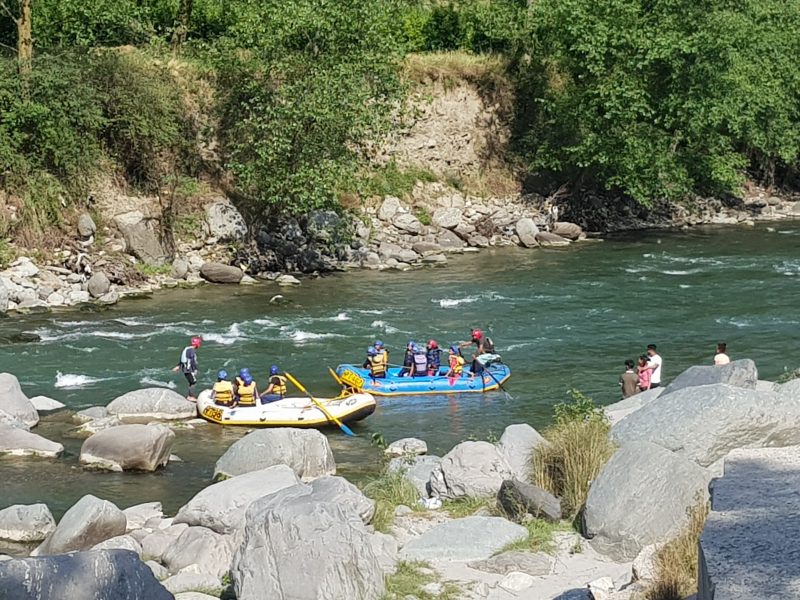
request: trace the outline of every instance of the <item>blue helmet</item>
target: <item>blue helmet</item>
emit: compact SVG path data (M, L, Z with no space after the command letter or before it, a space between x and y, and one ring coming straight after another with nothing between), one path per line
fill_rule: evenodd
M381 340L377 340L374 342L374 346L376 349L381 348L385 345L384 344Z
M407 348L412 349L416 345L414 341L415 340L409 340L407 344Z
M367 355L370 356L376 356L377 354L377 350L373 347L368 347L367 351Z
M248 368L241 368L239 371L239 377L243 379L247 377L252 377Z
M277 365L272 365L270 368L270 375L276 375L279 373L279 369Z
M450 352L456 354L459 352L458 348L455 346L451 346L450 348Z
M228 378L228 373L224 370L220 370L218 373L218 379L220 380L224 380Z

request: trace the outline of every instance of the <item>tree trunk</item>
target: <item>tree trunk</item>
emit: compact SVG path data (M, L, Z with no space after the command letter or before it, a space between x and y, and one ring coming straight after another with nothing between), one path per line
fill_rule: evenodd
M188 34L193 6L193 0L180 0L179 12L176 19L172 41L172 46L174 51L179 51L186 40Z
M31 22L31 0L20 0L20 14L17 20L18 38L18 63L22 94L23 98L27 100L30 93L30 80L32 65L33 44Z

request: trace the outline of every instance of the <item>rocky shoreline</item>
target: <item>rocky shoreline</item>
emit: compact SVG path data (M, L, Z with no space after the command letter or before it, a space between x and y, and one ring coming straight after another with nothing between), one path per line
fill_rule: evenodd
M45 504L0 506L0 542L18 556L0 556L0 578L14 599L171 598L194 600L219 597L246 600L262 598L445 599L641 600L658 575L657 552L686 526L689 511L716 489L715 481L728 476L727 458L741 471L741 450L783 445L780 461L800 459L799 379L781 385L760 381L753 361L740 359L724 367L691 367L664 388L636 395L604 409L616 451L590 484L578 532L563 521L562 500L534 484L531 457L551 442L526 423L509 425L497 442L464 441L442 457L428 456L426 442L410 437L388 445L383 479L362 490L336 474L336 463L326 436L316 430L268 429L252 431L234 443L216 462L213 481L168 518L157 501L122 509L90 494L78 500L57 523ZM105 471L152 471L169 467L175 433L195 419L195 406L170 389L150 388L128 392L105 407L93 407L73 415L85 440L78 458L83 468ZM42 398L28 400L14 375L0 373L0 450L5 460L56 459L64 447L30 432L40 418L34 404L51 411L59 406ZM410 571L422 582L417 594L393 595L393 576ZM717 553L702 576L724 585L726 555ZM403 504L388 490L402 481L414 495ZM728 503L735 501L734 484L723 487ZM533 532L545 529L549 540L533 540ZM711 552L726 540L717 532ZM746 552L747 538L734 540Z

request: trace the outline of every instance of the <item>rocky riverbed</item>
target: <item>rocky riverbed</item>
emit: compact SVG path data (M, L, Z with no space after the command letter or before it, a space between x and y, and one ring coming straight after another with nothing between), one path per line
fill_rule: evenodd
M415 501L388 505L384 489L376 501L339 475L327 438L318 431L293 429L255 430L234 443L218 460L212 481L170 517L156 501L123 509L90 493L79 500L57 523L45 504L0 507L0 543L14 554L0 561L0 578L13 598L182 598L341 598L368 599L393 598L394 573L411 569L424 584L414 597L510 600L514 598L622 600L642 598L656 573L655 558L659 547L682 531L690 509L714 490L714 481L725 474L726 456L741 458L739 449L784 446L784 455L800 456L800 386L797 379L781 385L760 381L754 362L742 359L724 367L693 367L678 376L668 387L634 396L605 409L616 451L590 485L579 532L562 522L561 501L531 481L531 454L550 443L526 423L510 425L497 442L464 441L441 457L428 455L426 442L408 437L386 447L386 472L407 481L417 490ZM170 468L172 442L195 418L194 405L170 390L151 388L131 391L108 404L75 413L76 431L87 437L79 453L83 469L136 472ZM40 412L60 409L45 398L28 399L14 375L0 374L0 433L2 460L56 460L64 446L32 433ZM530 535L550 522L550 542L533 544ZM715 584L725 583L723 558L715 554ZM732 503L732 486L725 486L726 502ZM747 536L737 542L746 554Z

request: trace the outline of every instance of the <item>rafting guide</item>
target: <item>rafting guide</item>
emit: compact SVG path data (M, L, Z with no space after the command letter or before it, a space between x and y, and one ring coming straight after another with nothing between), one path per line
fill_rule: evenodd
M198 369L197 352L201 345L202 341L200 337L196 336L191 338L190 345L185 347L180 355L179 362L171 371L176 372L181 371L188 382L188 389L187 400L196 401L197 399L195 392L197 381L197 373Z

